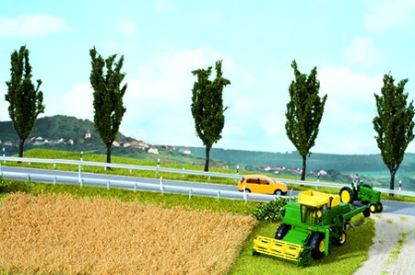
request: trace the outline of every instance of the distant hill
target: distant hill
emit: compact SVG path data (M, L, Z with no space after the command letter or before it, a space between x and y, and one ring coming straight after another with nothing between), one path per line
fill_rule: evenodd
M102 144L99 135L94 126L93 122L69 116L57 115L55 116L39 118L36 122L35 126L27 142L28 146L53 145L69 145L75 149L79 148L81 146L89 148L100 147ZM0 124L0 139L3 145L12 145L11 147L17 146L19 139L13 128L11 121L2 121ZM117 140L123 140L128 141L135 140L119 133Z

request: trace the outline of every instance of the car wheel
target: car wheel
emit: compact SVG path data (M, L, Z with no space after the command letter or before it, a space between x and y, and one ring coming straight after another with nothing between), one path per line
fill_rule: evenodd
M274 191L274 195L278 196L282 195L282 191L278 189Z

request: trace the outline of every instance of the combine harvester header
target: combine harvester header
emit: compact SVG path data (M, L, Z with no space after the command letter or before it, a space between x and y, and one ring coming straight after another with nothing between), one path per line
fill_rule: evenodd
M331 243L340 246L346 242L347 236L345 231L346 225L350 223L351 218L361 213L366 217L370 216L370 211L366 205L360 207L356 207L350 204L345 204L340 202L340 196L310 190L299 193L298 202L290 202L283 208L283 219L281 225L277 230L274 239L269 237L259 236L254 240L253 255L260 253L291 261L300 266L306 265L310 262L311 258L316 259L329 255Z

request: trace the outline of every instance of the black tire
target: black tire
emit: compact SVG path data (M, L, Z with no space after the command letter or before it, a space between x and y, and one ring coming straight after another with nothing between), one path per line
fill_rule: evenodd
M319 259L323 257L324 255L325 249L324 244L325 238L324 234L316 232L311 236L310 244L311 250L311 257L314 259Z
M367 217L365 218L370 217L370 210L371 209L367 208L363 211L364 218L365 217Z
M378 209L378 208L377 204L373 203L370 203L369 206L368 206L371 213L376 213Z
M377 205L377 212L380 213L383 211L383 207L382 203L379 202Z
M247 188L246 187L244 191L247 193L251 193L251 190Z
M261 253L258 253L256 250L252 250L252 254L253 256L257 256Z
M274 195L279 196L283 194L281 190L280 189L276 189L274 192Z
M347 235L345 231L346 230L342 230L342 232L341 232L339 237L334 239L334 241L333 241L336 246L341 246L345 244L347 240Z
M291 225L283 224L281 224L277 230L275 234L275 239L282 240L291 228Z
M352 204L354 199L354 193L352 189L346 186L344 187L342 187L339 193L341 202L345 203Z

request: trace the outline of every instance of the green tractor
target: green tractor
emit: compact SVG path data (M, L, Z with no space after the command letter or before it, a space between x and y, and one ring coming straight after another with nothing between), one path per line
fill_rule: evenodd
M351 185L352 187L345 186L341 188L339 193L341 202L346 203L352 204L354 202L359 202L359 201L365 205L368 205L370 212L374 213L378 213L382 212L383 208L381 201L381 192L374 190L373 187L360 181L354 181Z
M253 252L254 255L261 253L294 262L299 266L307 265L311 259L318 259L330 253L330 247L333 242L334 245L341 246L346 242L347 236L345 230L352 217L358 214L363 213L365 217L370 216L370 211L366 205L358 207L348 204L341 203L339 195L333 195L310 190L299 193L298 202L290 202L283 208L283 219L281 224L275 234L275 238L271 238L258 235L254 241Z

